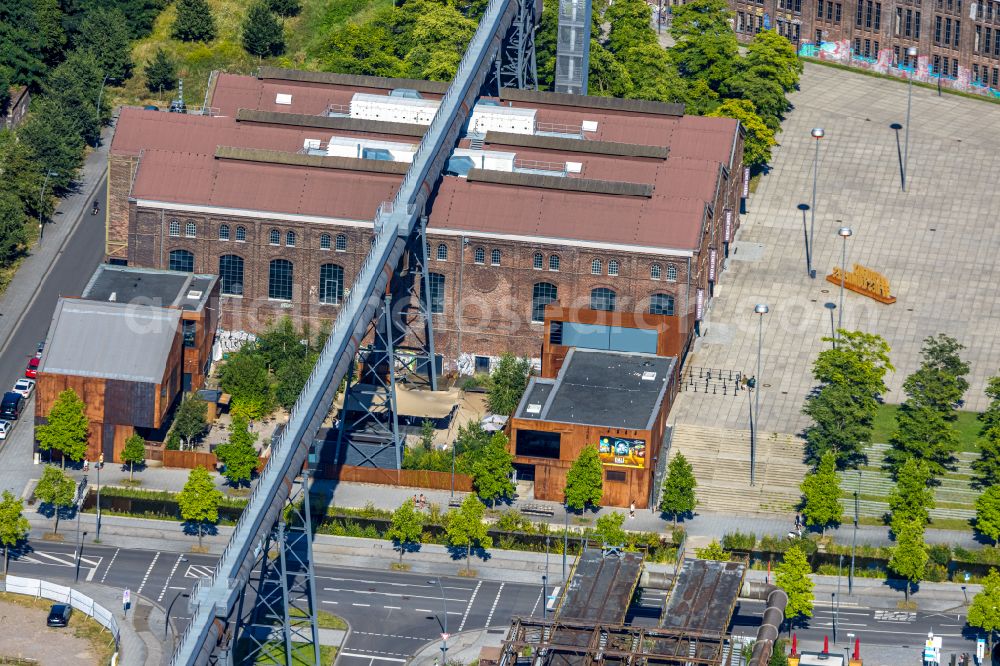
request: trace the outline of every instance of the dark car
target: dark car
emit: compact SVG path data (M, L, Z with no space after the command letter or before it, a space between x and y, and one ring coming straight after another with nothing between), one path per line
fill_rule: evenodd
M47 620L47 626L54 627L67 627L72 613L72 607L67 604L53 604L50 609Z
M24 398L22 394L12 391L5 393L0 404L0 418L12 420L18 419L23 406Z

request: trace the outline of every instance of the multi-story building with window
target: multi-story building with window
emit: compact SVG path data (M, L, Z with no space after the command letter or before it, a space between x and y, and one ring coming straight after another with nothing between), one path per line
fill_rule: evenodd
M847 62L853 60L884 71L893 68L914 71L917 78L934 80L939 75L955 87L974 86L1000 88L1000 0L730 0L734 15L734 29L741 39L748 40L761 30L774 29L798 47L805 44L821 46L818 55ZM910 47L916 48L916 60L906 54Z
M678 316L689 341L709 303L738 223L744 184L741 129L735 120L684 116L680 105L509 90L498 98L480 100L427 210L430 293L438 349L448 366L507 351L539 357L545 306L552 301L566 307ZM219 74L210 95L214 116L190 116L135 109L123 110L111 148L108 260L132 265L220 275L222 328L254 331L285 313L315 326L333 318L368 252L376 207L393 196L447 85L441 83L264 69L258 78Z

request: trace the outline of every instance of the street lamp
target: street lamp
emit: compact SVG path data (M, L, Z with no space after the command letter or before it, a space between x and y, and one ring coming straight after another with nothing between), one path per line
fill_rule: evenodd
M848 227L841 227L837 233L843 239L842 248L842 256L840 294L840 310L838 314L838 330L842 329L843 307L846 272L846 240L853 235L852 229Z
M820 140L825 136L825 132L823 128L818 127L811 130L811 134L815 141L814 166L810 230L809 240L807 246L807 257L809 276L814 279L816 274L812 267L813 245L814 237L816 200L818 171L818 161Z
M564 540L562 556L562 580L564 584L567 582L567 561L568 539L568 512L569 510L568 503L564 501Z
M908 142L912 96L912 84L915 67L914 62L914 71L910 72L908 87L907 112L905 126L904 153L903 175L902 182L902 190L906 193L906 183L908 175ZM906 49L906 53L908 60L917 56L917 48L912 46Z
M426 581L430 585L436 584L440 587L443 609L444 619L442 625L443 629L442 638L442 645L441 649L442 655L441 664L443 666L448 663L446 658L447 652L447 640L449 636L447 626L447 611L445 594L443 589L443 585L440 578L436 579Z
M859 519L859 498L861 490L861 480L862 476L860 468L857 472L858 484L857 489L854 493L854 522L851 551L851 559L849 579L849 594L853 594L853 581L855 569L855 554L857 534Z
M546 619L547 607L548 600L547 593L547 575L542 575L542 587L543 621L547 620Z
M179 597L189 598L190 594L186 592L180 592L176 593L168 606L165 618L164 641L166 641L170 627L170 615L172 607ZM181 561L187 561L183 557Z
M44 238L44 199L47 182L50 177L58 176L58 173L52 170L47 170L40 192L38 211L39 217L39 227L40 233L39 242Z
M762 380L761 369L762 347L762 340L763 330L762 328L763 316L769 312L769 305L760 303L755 306L754 311L758 316L758 345L756 381L757 385L757 393L755 397L755 404L754 408L757 418L757 430L759 430L761 421L759 404L761 388L760 384ZM754 431L752 427L751 432L751 458L750 462L751 482L751 486L755 485L755 440Z
M101 512L101 507L100 494L101 490L100 477L100 471L103 466L104 458L103 451L99 455L96 467L97 477L97 487L96 502L97 506L96 523L96 533L95 542L100 544Z
M831 333L832 348L836 350L836 332L834 324L834 316L833 312L838 306L834 303L830 302L826 302L824 305L825 308L829 310L830 315Z

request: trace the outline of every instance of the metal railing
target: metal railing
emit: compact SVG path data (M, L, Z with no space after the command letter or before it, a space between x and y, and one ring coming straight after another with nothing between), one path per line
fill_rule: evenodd
M522 160L514 159L513 166L515 170L520 169L545 171L563 173L567 171L565 162L553 162L533 160Z
M535 122L535 128L536 132L544 132L580 136L584 136L582 124L571 124L542 122Z
M325 116L340 115L350 115L350 104L336 104L330 103L325 110Z

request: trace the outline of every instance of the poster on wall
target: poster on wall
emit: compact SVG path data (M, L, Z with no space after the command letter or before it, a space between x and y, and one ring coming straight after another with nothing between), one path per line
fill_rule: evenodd
M637 439L629 439L610 436L600 436L599 441L599 456L602 464L607 465L640 468L645 468L645 455L646 441Z

